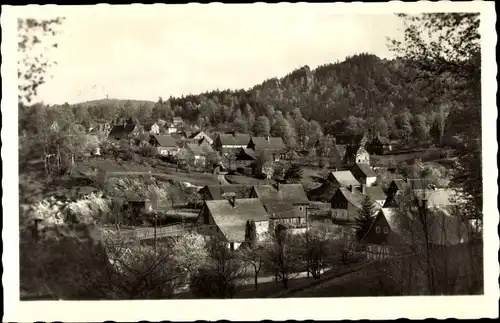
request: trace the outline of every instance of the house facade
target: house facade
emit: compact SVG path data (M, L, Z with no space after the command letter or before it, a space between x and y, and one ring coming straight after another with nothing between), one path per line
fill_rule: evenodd
M237 133L233 134L219 134L214 141L214 149L220 152L224 153L228 153L232 151L247 147L251 137L247 134L240 134Z
M145 132L149 132L151 134L160 134L160 128L158 124L157 123L153 123L151 124L145 124L144 126L144 130Z
M366 196L357 190L341 187L336 192L330 202L331 206L331 210L332 220L339 222L355 223L355 219L359 216L359 212L362 208L362 203ZM380 208L379 204L373 201L376 209Z
M254 199L250 198L240 199L233 198L231 199L205 201L204 205L199 214L195 222L196 231L200 234L209 237L215 237L226 243L228 247L234 250L238 248L245 240L246 227L247 221L255 221L257 234L258 239L262 239L263 235L269 230L269 217L264 207L259 199Z
M274 228L280 224L291 229L305 229L306 223L307 207L310 203L304 190L302 184L279 184L275 185L257 185L253 186L249 197L259 199L263 204L271 219L271 227Z
M267 136L265 137L252 137L248 143L247 148L253 150L258 154L259 152L264 151L269 154L273 161L278 161L286 158L286 147L281 137L273 137Z
M390 140L386 138L379 135L376 135L370 142L368 145L368 149L371 154L379 155L383 155L392 151L392 146Z
M175 139L172 137L168 135L151 135L150 138L149 142L152 146L157 148L158 152L161 156L173 156L178 150L177 144Z
M205 142L210 145L213 145L214 141L213 139L208 136L205 132L201 131L196 131L188 136L189 139L195 140L199 142L200 143Z

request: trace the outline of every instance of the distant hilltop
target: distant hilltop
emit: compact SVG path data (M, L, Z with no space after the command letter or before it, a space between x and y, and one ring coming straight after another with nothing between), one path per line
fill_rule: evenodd
M86 107L90 106L101 105L120 106L124 106L128 101L134 108L142 105L154 105L155 103L156 102L145 100L141 100L119 99L109 98L105 98L103 99L93 100L84 102L76 103L73 104L73 105Z

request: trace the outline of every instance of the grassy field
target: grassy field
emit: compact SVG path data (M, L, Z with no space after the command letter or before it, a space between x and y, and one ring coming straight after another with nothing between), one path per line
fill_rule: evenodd
M371 156L371 162L372 166L377 166L386 167L391 165L396 166L403 163L410 163L416 158L420 158L423 162L437 160L443 158L443 154L444 150L440 148L429 148L421 150L410 152L396 153L383 155L379 155Z

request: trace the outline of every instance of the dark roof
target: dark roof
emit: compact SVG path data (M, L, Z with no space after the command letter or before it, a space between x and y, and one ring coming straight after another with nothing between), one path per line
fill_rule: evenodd
M357 186L361 185L359 183L350 171L337 171L335 172L331 172L329 176L333 176L338 183L341 187L348 187L352 185Z
M322 201L326 202L331 200L337 190L339 186L329 181L325 181L322 185L316 188L309 191L307 195L308 195L309 200L316 201Z
M253 148L256 150L281 150L286 149L286 147L281 137L251 137L251 141L252 141L255 147Z
M397 197L397 195L388 195L383 205L383 208L395 208L399 207L399 200Z
M269 204L264 204L264 206L266 210L272 218L288 218L297 217L301 215L302 214L297 214L296 209L296 207L291 203L267 203Z
M237 198L248 198L250 194L251 187L246 186L242 185L207 185L198 191L201 193L205 193L206 194L205 198L208 200L215 200L228 199L222 195L225 193L235 193Z
M342 187L340 188L339 188L336 194L342 194L348 202L352 204L354 206L359 209L362 208L362 204L367 195L363 194L355 189L352 193L348 188ZM374 208L379 208L377 203L374 203ZM373 202L375 202L376 201L372 198L371 198Z
M373 199L378 201L381 200L386 200L387 197L383 190L380 186L371 186L369 187L365 187L365 194L369 196Z
M253 189L258 198L265 204L272 203L281 203L285 202L290 203L308 203L309 201L302 185L303 184L281 184L277 185L257 185L253 186Z
M241 148L236 158L236 160L256 160L257 158L255 151L251 149L245 148Z
M194 155L199 156L206 156L214 152L214 151L210 145L203 145L188 143L187 145L186 143L186 148L190 150Z
M172 136L168 135L153 135L153 136L161 147L176 147L177 145L176 141Z
M267 212L259 199L254 199L247 198L243 199L236 199L234 206L230 200L217 200L205 201L205 204L217 225L229 242L241 242L245 241L246 222L252 220L256 222L263 221L269 221L269 217Z
M246 134L219 134L219 137L221 142L224 147L224 145L239 146L247 146L250 140L250 135Z
M124 138L129 135L133 132L136 126L135 124L126 124L125 126L123 125L115 125L112 127L108 136L116 139L120 139Z
M373 140L378 140L381 144L385 145L389 145L390 144L390 140L388 138L378 135L376 135Z
M377 177L377 175L373 170L369 164L365 163L355 163L353 166L353 168L355 168L359 170L365 177Z

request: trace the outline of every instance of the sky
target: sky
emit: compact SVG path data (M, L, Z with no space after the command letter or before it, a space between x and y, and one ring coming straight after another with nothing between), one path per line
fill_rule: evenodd
M364 52L372 53L382 58L390 58L386 37L400 37L403 23L391 13L377 14L341 13L325 5L286 5L196 5L147 7L139 5L125 6L110 10L108 5L61 9L56 13L66 17L56 38L59 46L46 54L58 64L49 70L49 79L39 90L38 99L47 104L74 103L106 98L149 100L156 101L159 96L165 97L199 93L216 89L246 89L273 77L281 77L304 65L314 68L320 65L344 60L346 56ZM37 9L36 13L51 16L56 15L55 11Z

